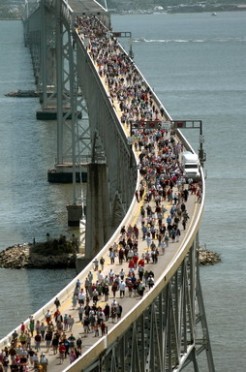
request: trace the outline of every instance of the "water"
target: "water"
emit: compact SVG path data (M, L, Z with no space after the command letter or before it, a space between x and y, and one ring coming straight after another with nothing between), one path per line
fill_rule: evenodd
M0 189L0 250L17 243L31 242L35 236L36 241L44 241L47 233L54 237L58 237L61 233L70 236L75 231L67 227L67 220L66 205L72 201L72 191L70 185L49 185L47 181L47 170L54 166L56 154L56 124L52 122L46 122L36 121L36 110L40 108L38 100L33 98L15 98L5 97L4 94L19 89L35 89L29 49L24 48L23 39L23 27L21 22L11 21L0 21L0 43L1 47L0 58L0 154L1 164ZM14 271L0 268L1 297L0 306L0 337L4 336L29 315L35 311L68 283L75 274L75 270L29 270Z
M222 262L216 266L201 268L201 274L204 298L216 370L223 372L245 372L245 343L246 273L244 237L244 218L246 210L246 199L244 195L246 179L245 151L246 85L246 55L245 12L225 12L213 17L208 13L198 14L112 16L112 22L114 31L131 31L134 39L133 48L136 63L171 115L173 119L190 119L203 120L205 142L204 147L207 154L206 170L207 174L205 211L200 234L201 243L221 254ZM46 180L47 169L53 166L55 157L56 130L55 123L35 121L35 115L39 105L36 99L16 99L4 97L4 93L18 89L34 89L32 69L28 50L23 48L22 23L2 21L0 25L1 52L0 57L0 150L2 169L0 180L0 249L17 242L31 241L33 236L42 241L48 232L57 236L62 232L71 233L66 224L66 204L71 201L71 188L67 186L49 185ZM61 271L44 270L16 271L0 269L1 289L0 320L0 337L35 310L65 285L74 274L73 270ZM186 130L184 134L189 138L194 148L198 149L198 132ZM128 49L128 41L122 40Z

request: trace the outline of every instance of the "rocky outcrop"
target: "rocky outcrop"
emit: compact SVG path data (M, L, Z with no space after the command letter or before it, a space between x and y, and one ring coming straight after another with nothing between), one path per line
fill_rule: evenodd
M5 94L5 96L12 97L28 98L31 97L39 97L39 95L37 91L31 90L16 90L18 91L13 91Z
M203 265L213 265L219 262L221 262L221 259L219 254L215 252L210 251L203 247L199 247L197 250L200 264Z
M29 253L30 247L27 245L17 245L8 248L0 252L0 267L7 268L19 268L26 267L29 257Z
M15 245L4 250L0 254L0 267L5 268L17 269L26 268L40 268L44 269L51 268L75 268L75 259L76 255L72 252L54 252L57 254L51 254L50 250L47 249L47 243L39 243L38 245L28 244L22 244ZM51 246L49 243L49 248Z

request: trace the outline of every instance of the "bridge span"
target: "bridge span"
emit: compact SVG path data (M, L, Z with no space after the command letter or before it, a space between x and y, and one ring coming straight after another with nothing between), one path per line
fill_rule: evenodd
M57 112L58 140L57 170L68 163L65 157L72 148L73 167L81 165L82 149L74 154L75 142L86 146L88 180L85 254L89 263L70 284L33 315L35 322L46 322L47 311L51 311L52 317L47 323L45 332L51 331L54 324L58 329L61 343L73 333L74 337L82 339L82 353L72 360L74 347L70 346L71 356L60 363L59 355L42 342L38 354L45 352L49 360L48 371L130 371L134 372L153 371L180 371L189 365L196 371L204 370L214 372L214 366L199 276L199 268L196 250L199 245L199 231L205 199L205 186L203 170L200 166L200 178L197 182L185 180L180 159L184 150L194 151L144 78L132 59L121 46L110 26L110 18L106 10L94 1L68 1L42 0L37 8L29 9L24 25L26 42L31 51L37 84L41 89L42 110L46 111L55 108ZM95 311L96 323L91 322L88 330L86 323L86 308L81 322L79 318L76 287L85 289L91 274L89 289L85 301L88 311ZM59 310L64 318L65 313L76 321L70 329L63 322L57 323L54 318L56 307L54 303L56 296L60 302ZM26 344L18 346L21 341L21 329L19 325L15 330L19 335L14 341L19 353L25 353ZM13 331L0 342L2 350L13 343ZM125 295L120 293L121 281L126 284ZM109 287L109 295L102 293L102 287ZM25 326L30 329L30 319L26 319ZM108 303L110 311L109 319L105 308ZM35 340L31 337L31 344L35 350ZM89 145L85 138L86 132L89 137ZM82 120L77 114L82 110ZM115 282L118 287L114 296ZM52 86L53 91L49 94L48 89ZM99 264L103 256L104 264ZM118 311L121 304L122 314ZM103 316L100 309L105 310Z

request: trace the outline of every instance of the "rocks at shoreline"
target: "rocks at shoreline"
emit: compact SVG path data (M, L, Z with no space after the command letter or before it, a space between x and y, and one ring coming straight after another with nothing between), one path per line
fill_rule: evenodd
M76 260L76 253L73 249L62 246L63 247L57 247L56 241L49 242L34 244L26 243L28 244L19 244L7 248L0 253L0 268L4 268L19 269L23 268L34 269L32 268L46 269L75 268ZM197 250L199 257L199 261L201 265L213 265L221 261L220 255L201 247Z
M19 269L23 268L34 269L32 268L47 269L74 268L75 268L76 257L75 253L69 252L56 252L56 254L51 254L50 250L51 244L45 243L40 243L36 245L30 244L20 244L9 247L1 252L0 253L0 267L3 268Z
M201 247L200 246L197 250L199 258L200 265L213 265L217 263L221 262L221 259L219 254L215 252L209 251L208 249Z

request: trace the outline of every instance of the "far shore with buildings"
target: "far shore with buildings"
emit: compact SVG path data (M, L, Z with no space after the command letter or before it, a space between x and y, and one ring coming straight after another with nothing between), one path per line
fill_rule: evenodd
M159 1L152 2L147 0L143 1L135 0L123 0L119 3L118 0L109 0L107 2L109 11L113 14L142 14L165 13L184 13L207 12L212 14L210 15L217 15L218 12L229 11L246 11L246 0L242 0L241 3L236 2L232 3L227 3L226 1L218 3L217 1L202 1L198 2L188 1L190 2L184 0L184 4L177 1ZM9 1L0 3L0 19L10 19L8 20L22 19L24 14L24 5L22 2L18 3ZM101 4L105 4L103 0L100 0Z

